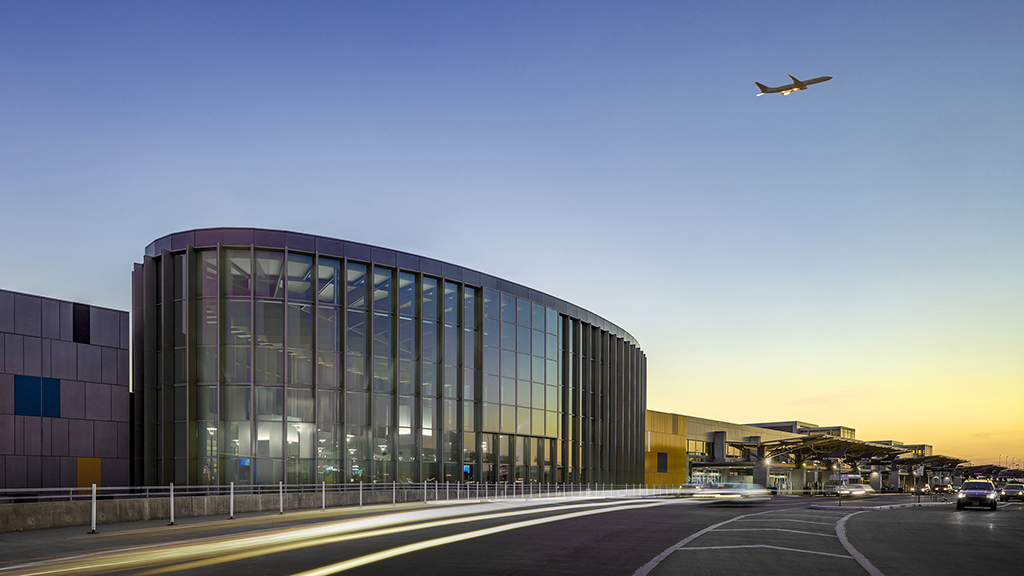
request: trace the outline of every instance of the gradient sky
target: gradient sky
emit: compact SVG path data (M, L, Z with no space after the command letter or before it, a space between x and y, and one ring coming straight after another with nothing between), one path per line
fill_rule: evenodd
M935 452L988 464L1003 454L1024 460L1024 13L1023 2L460 2L60 2L0 0L0 287L123 309L130 308L130 270L150 241L174 231L209 226L252 226L295 230L394 248L453 262L539 289L591 309L633 333L648 356L648 408L736 422L791 420L856 427L858 439L933 444ZM835 79L794 95L756 97L755 81L774 86L789 82L787 73L804 79L829 74Z

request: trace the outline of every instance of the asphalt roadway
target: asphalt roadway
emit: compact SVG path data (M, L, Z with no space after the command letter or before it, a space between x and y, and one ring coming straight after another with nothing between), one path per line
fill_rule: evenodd
M69 528L0 534L0 576L31 574L114 574L323 575L343 572L358 575L603 574L629 576L736 574L887 574L1019 574L1024 566L1024 503L1003 503L996 512L979 509L956 511L952 502L928 502L920 507L904 496L884 496L838 505L835 499L782 496L758 507L725 506L682 498L627 498L614 494L607 498L566 498L449 504L417 504L246 515L238 518L188 518L171 527L164 521L100 526L98 534L87 534L88 528Z

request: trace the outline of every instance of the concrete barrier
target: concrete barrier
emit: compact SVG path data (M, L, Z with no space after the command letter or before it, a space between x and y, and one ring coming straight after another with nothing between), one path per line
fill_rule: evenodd
M60 501L0 504L0 533L5 532L75 526L89 526L91 521L91 501ZM147 498L103 499L97 501L97 525L149 520L170 519L170 502L168 497L151 497ZM229 515L230 501L227 495L205 496L179 496L176 492L174 500L176 519L191 517ZM420 502L424 500L423 487L403 488L399 486L397 490L380 488L373 490L365 488L362 492L362 503L366 505L391 503ZM280 494L274 491L261 494L235 494L234 514L280 510ZM285 510L318 509L323 505L323 493L319 492L285 493L283 506ZM342 492L327 492L325 504L329 507L359 506L359 490L350 489ZM434 495L432 485L428 490L431 501Z

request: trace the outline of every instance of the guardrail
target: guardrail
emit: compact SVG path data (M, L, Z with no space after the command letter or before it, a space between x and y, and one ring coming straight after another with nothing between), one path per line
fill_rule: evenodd
M423 502L451 503L511 499L643 497L673 496L678 494L678 485L602 484L478 483L474 482L376 483L263 485L189 486L78 487L0 490L0 531L91 524L91 532L96 532L96 524L165 518L173 525L176 517L225 515L234 519L235 512L274 511L281 513L286 509L308 509L376 504Z

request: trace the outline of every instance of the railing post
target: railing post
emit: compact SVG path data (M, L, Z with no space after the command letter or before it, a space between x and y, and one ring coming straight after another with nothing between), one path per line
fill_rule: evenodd
M279 482L279 514L283 514L283 499L284 495L283 482Z
M96 527L97 521L97 495L96 484L92 484L91 503L91 530L88 534L93 534L97 533Z
M234 519L234 482L232 481L229 485L229 519Z
M170 485L170 521L168 525L171 526L175 525L174 518L174 484L173 481Z
M326 482L322 480L322 510L326 510Z
M360 509L363 505L362 488L362 482L360 479L359 488L359 505Z
M450 501L450 491L449 482L450 481L446 480L446 501Z
M396 505L397 485L396 481L393 480L393 506Z

